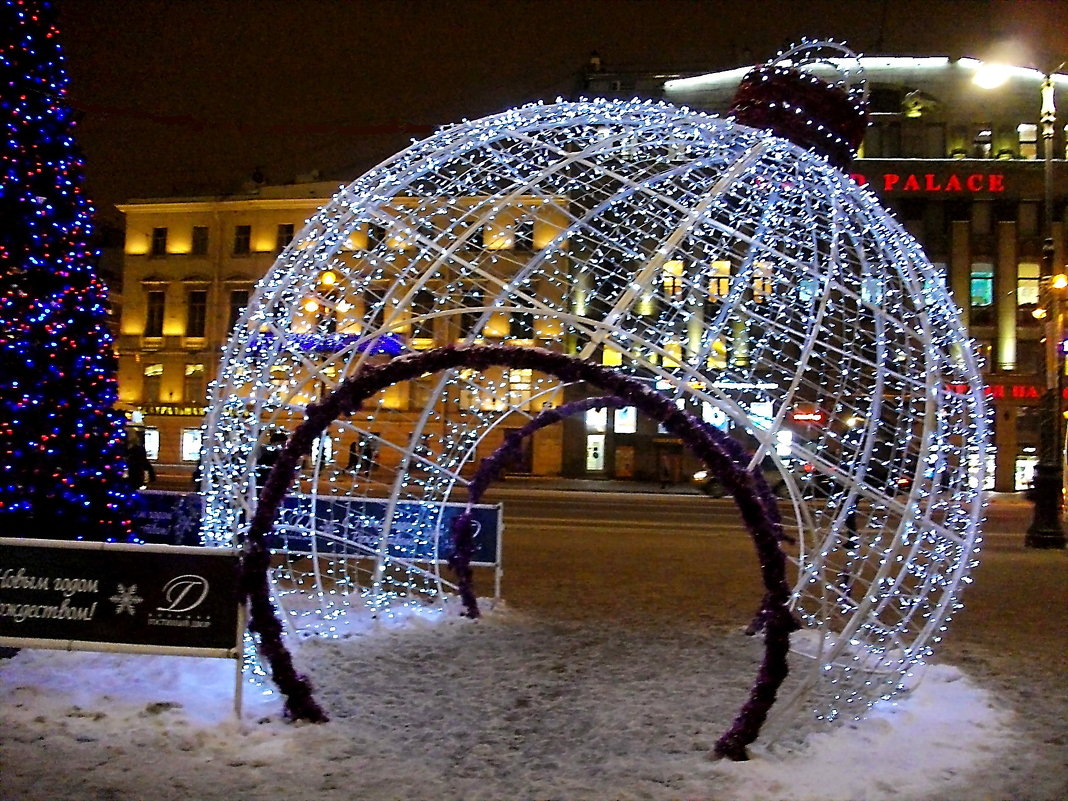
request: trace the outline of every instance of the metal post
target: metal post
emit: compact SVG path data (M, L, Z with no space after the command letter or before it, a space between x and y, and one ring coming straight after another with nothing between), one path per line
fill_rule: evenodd
M1063 489L1065 457L1063 403L1064 370L1061 343L1063 332L1060 290L1051 284L1054 272L1053 207L1053 152L1056 115L1052 74L1046 74L1042 84L1041 124L1044 153L1044 231L1046 236L1043 246L1040 274L1041 287L1048 296L1044 363L1046 390L1040 410L1041 418L1039 430L1039 456L1030 497L1034 505L1034 517L1025 537L1025 546L1037 548L1065 548L1066 542L1063 520Z

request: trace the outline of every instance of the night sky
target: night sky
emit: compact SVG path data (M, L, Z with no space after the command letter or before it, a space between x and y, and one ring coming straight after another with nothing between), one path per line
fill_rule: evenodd
M61 35L71 79L71 103L83 114L76 136L86 155L89 191L104 221L118 221L112 206L130 198L178 195L218 195L237 190L259 166L269 182L282 183L318 170L324 179L351 179L429 131L431 127L496 112L522 102L576 95L579 78L593 50L599 51L605 70L648 69L699 72L766 60L784 45L804 37L835 37L866 53L982 56L992 48L1015 42L1017 63L1055 64L1068 57L1068 1L954 0L745 0L351 0L59 0Z

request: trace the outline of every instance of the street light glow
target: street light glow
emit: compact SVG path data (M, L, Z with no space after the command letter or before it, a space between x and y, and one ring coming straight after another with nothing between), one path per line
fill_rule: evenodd
M976 70L972 80L978 86L984 89L995 89L1005 84L1008 79L1011 70L1007 65L994 63L982 63Z

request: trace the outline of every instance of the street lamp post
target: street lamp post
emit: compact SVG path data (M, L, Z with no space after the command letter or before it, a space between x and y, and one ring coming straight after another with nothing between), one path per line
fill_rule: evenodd
M1064 331L1062 303L1063 281L1054 281L1054 227L1053 154L1056 113L1054 97L1053 71L1045 74L1042 83L1042 102L1040 119L1044 152L1044 235L1040 271L1040 283L1048 298L1045 337L1045 367L1046 389L1041 408L1039 435L1039 460L1035 469L1034 481L1030 496L1034 506L1033 518L1025 537L1025 546L1037 548L1065 548L1066 540L1062 517L1065 453L1063 404L1064 376L1062 345Z
M1053 155L1056 118L1054 76L1068 61L1043 74L1041 86L1041 122L1044 165L1044 238L1040 268L1040 284L1045 325L1045 357L1043 361L1046 388L1040 409L1039 456L1030 497L1034 505L1033 519L1025 538L1025 546L1039 548L1065 548L1066 542L1063 520L1065 462L1065 421L1063 413L1063 397L1065 384L1063 342L1064 337L1063 300L1068 281L1063 275L1054 275L1055 246L1054 241L1054 190ZM974 83L985 89L993 89L1005 82L1011 69L989 62L980 66L973 77Z

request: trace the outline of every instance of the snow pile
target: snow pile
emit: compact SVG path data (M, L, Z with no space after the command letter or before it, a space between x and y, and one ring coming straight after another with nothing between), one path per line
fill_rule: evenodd
M333 720L327 725L290 725L279 719L279 700L247 684L243 722L233 717L234 663L223 660L25 650L0 664L0 693L6 723L0 736L4 799L245 799L552 798L585 799L927 799L1020 797L1010 786L999 787L990 769L1012 740L1014 718L953 667L935 666L907 699L878 708L862 723L804 737L798 746L755 747L751 762L733 763L708 759L712 745L744 697L760 654L759 643L732 630L700 632L543 621L501 609L480 621L411 617L402 623L355 628L336 640L313 638L300 644L299 655Z

